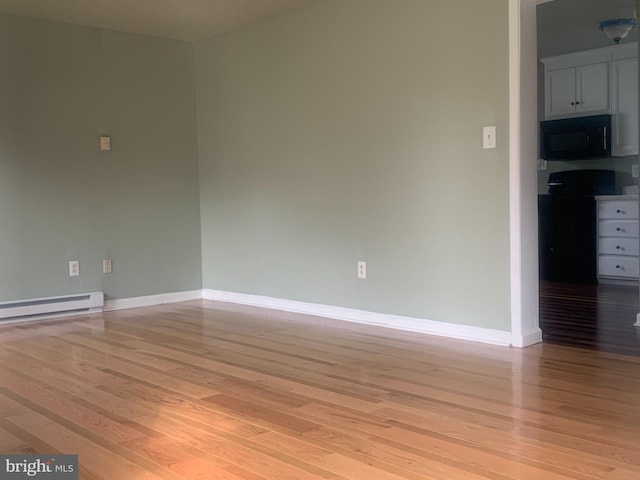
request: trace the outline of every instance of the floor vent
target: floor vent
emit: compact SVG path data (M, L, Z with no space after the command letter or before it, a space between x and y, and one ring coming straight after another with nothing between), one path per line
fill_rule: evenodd
M33 299L5 302L0 303L0 322L21 321L33 319L39 319L84 313L101 312L104 304L104 295L101 291L92 293L78 294L66 296Z

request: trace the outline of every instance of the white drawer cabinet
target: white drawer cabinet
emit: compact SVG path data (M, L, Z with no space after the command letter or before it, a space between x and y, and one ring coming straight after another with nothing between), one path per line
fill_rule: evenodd
M639 267L638 257L627 257L619 256L601 255L598 259L598 272L601 277L616 277L626 279L638 279Z
M639 240L639 226L638 219L639 215L638 200L633 197L624 197L608 196L597 198L597 229L598 233L597 254L598 280L602 283L623 283L638 282L640 265L639 254L640 247Z
M600 219L638 219L639 206L638 202L630 200L608 200L606 201L600 201L598 205L598 215Z
M604 219L600 219L598 223L599 235L601 237L619 237L638 238L638 220L626 220Z
M599 237L599 253L602 255L624 255L639 256L639 244L636 238Z

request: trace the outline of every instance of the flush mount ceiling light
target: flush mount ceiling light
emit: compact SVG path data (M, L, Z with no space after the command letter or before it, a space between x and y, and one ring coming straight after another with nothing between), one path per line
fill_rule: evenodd
M606 36L617 44L628 35L631 30L636 26L637 22L634 18L625 18L623 19L616 19L603 21L599 25L600 30L604 32Z

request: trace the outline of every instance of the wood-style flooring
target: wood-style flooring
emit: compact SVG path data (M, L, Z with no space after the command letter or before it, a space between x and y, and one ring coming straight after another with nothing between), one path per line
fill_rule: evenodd
M640 478L640 358L544 343L524 350L491 346L304 316L205 301L193 302L0 327L0 453L79 453L81 479L93 480L152 480L163 479L260 480L346 480L632 480Z
M637 286L622 286L601 284L585 285L554 282L540 282L540 326L545 342L640 356L640 327L634 327L636 316L640 310L639 302L640 294Z

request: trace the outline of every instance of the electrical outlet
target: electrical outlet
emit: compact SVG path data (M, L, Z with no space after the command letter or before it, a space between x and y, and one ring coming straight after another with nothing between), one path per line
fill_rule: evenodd
M537 169L540 170L547 170L547 160L542 159L538 159L537 164Z
M80 275L79 265L79 261L77 260L73 260L75 261L69 261L69 276L71 277Z
M364 261L358 261L357 264L357 275L359 279L366 279L366 262Z
M103 262L103 272L104 274L108 274L112 273L112 261L109 259L104 259Z
M101 136L100 139L100 150L103 151L110 151L111 149L111 140L110 136Z

